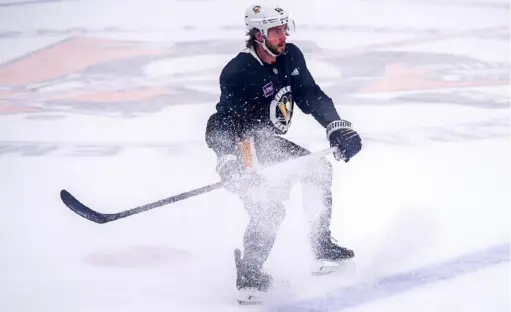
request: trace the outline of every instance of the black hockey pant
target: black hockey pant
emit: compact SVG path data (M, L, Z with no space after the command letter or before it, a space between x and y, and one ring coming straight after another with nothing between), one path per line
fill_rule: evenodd
M316 159L313 167L300 177L300 181L303 191L303 205L308 217L310 226L309 235L313 252L326 239L330 240L330 225L332 206L332 196L331 192L332 182L332 167L330 162L324 158ZM243 202L250 219L244 235L244 260L248 265L260 268L268 257L274 244L278 230L285 216L285 208L281 202L270 200L264 202L256 201L249 197L242 197ZM254 136L254 147L260 165L268 165L282 162L293 158L311 154L308 150L279 136L272 135Z

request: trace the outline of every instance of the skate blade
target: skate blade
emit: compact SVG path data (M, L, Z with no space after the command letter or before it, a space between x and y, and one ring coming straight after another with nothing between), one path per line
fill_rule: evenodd
M240 289L242 290L238 290L237 300L238 304L243 305L260 305L264 303L264 301L265 293L262 292L255 289Z
M283 300L283 298L288 298L291 293L291 286L289 281L285 280L274 280L272 284L267 291L261 291L254 288L246 288L238 290L237 296L237 300L238 304L243 305L254 305L273 304L277 304Z
M327 275L340 272L351 272L356 268L355 263L352 259L345 259L338 261L331 261L323 260L315 261L312 268L311 273L314 276L318 276Z

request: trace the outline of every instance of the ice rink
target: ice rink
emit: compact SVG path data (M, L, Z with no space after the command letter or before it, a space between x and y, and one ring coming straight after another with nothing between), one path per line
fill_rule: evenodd
M332 97L341 116L350 121L363 138L364 149L347 164L328 156L334 167L334 205L332 232L341 244L355 250L356 269L327 276L311 276L306 221L301 204L301 187L291 189L292 198L286 202L287 215L265 268L277 278L289 280L290 288L275 294L265 306L247 307L236 305L235 272L232 250L240 247L248 218L238 198L222 189L107 224L95 224L76 215L61 202L58 192L65 188L90 207L103 212L117 212L218 181L215 155L204 143L205 124L219 97L218 76L224 64L244 48L244 10L252 1L236 0L0 0L0 312L269 311L310 312L331 311L370 312L425 311L510 312L510 54L510 2L494 0L382 0L278 1L296 21L297 30L288 40L299 45L318 84ZM322 126L297 109L288 138L314 151L329 147Z

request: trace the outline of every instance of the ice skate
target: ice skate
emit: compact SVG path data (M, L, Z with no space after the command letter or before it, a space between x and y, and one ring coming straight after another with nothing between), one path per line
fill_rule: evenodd
M320 240L314 251L315 251L315 261L312 270L312 275L323 275L328 274L339 271L341 268L354 265L353 261L349 261L354 257L354 251L342 246L338 245L337 241L328 234L327 239Z
M271 276L263 272L255 265L253 265L241 259L241 251L238 249L235 250L235 259L237 274L236 286L238 291L237 303L244 305L251 305L262 304L267 291L272 285L273 280Z

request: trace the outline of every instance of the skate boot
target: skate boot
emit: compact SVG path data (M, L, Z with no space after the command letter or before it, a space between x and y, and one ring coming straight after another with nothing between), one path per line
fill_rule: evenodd
M352 259L354 256L354 251L344 247L340 246L336 240L328 233L328 235L325 235L322 239L318 240L316 245L314 249L316 262L313 271L313 275L320 275L327 274L338 271L339 269L347 264L346 260Z
M235 250L235 259L237 274L236 286L238 290L238 298L237 300L239 304L247 305L262 304L263 300L264 294L272 285L273 280L271 276L261 271L260 267L250 263L241 259L241 251L238 249Z

